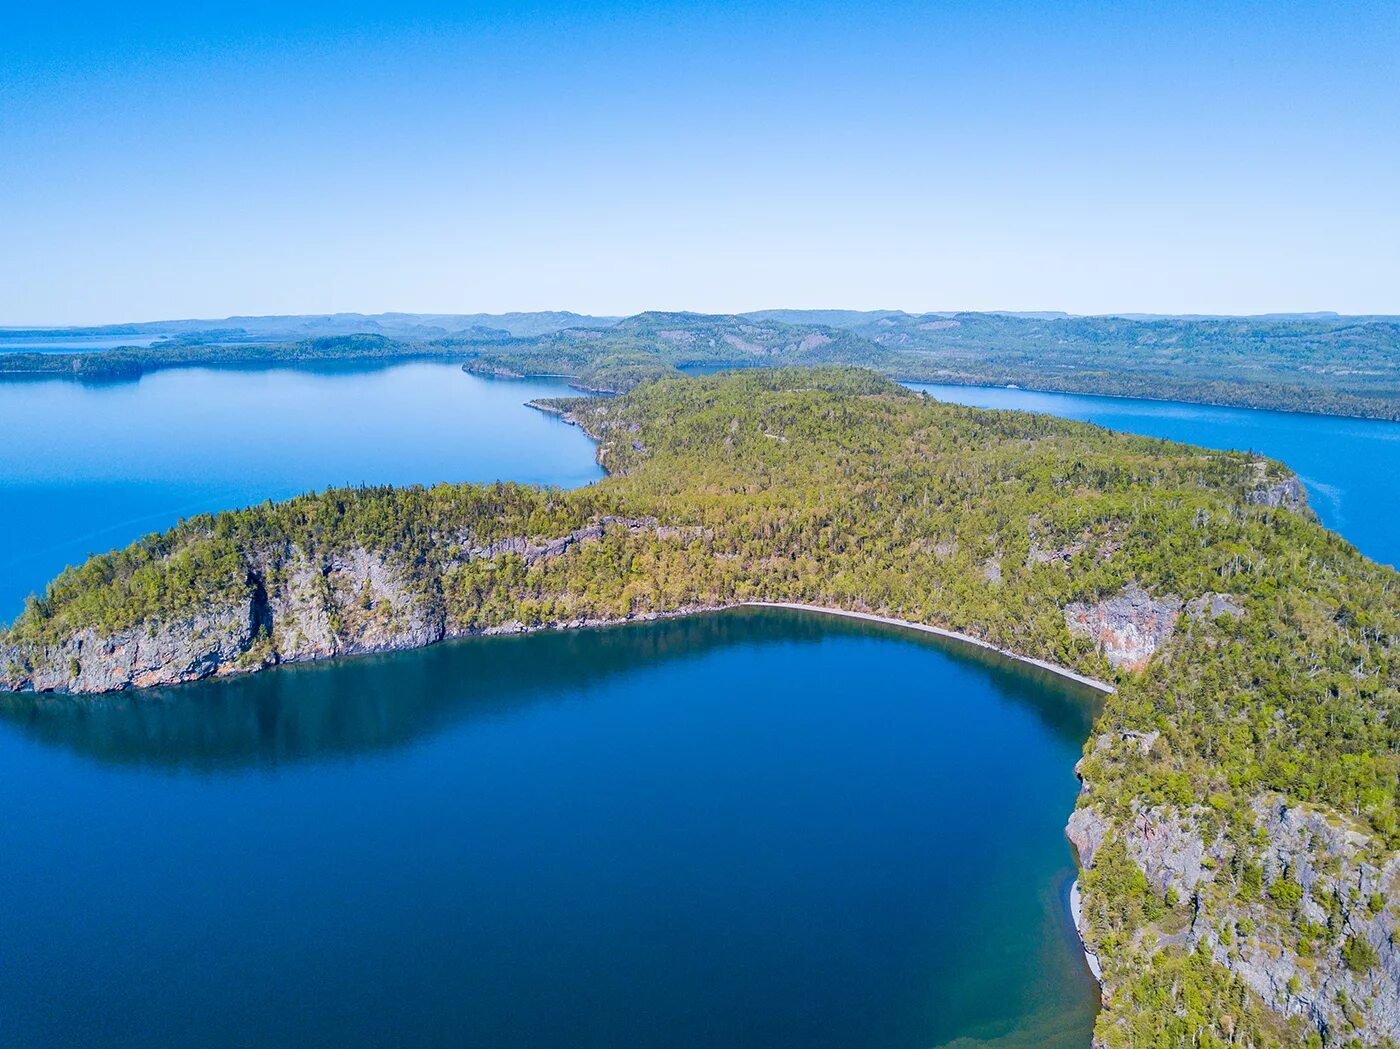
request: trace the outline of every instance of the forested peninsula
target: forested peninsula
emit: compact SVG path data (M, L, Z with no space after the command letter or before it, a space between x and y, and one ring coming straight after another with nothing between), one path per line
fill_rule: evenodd
M262 670L283 662L422 645L453 636L610 622L772 600L864 612L947 629L1114 684L1078 767L1084 789L1067 828L1082 868L1084 938L1103 969L1096 1043L1105 1047L1396 1045L1400 1028L1400 575L1365 558L1312 517L1295 477L1275 461L1110 432L1050 417L970 409L935 401L866 371L813 367L644 382L618 398L581 398L541 404L595 436L606 479L568 492L509 484L340 489L191 520L63 573L0 638L0 688L92 692Z
M624 392L641 382L698 367L847 365L869 368L901 381L1015 386L1038 390L1148 398L1400 420L1400 319L1389 317L1081 317L1054 315L773 310L741 315L648 312L625 318L589 317L570 313L232 318L219 322L186 321L67 331L64 336L164 335L155 346L72 353L6 352L7 341L18 336L53 337L53 333L0 331L0 378L65 377L88 381L128 380L159 368L194 365L239 366L346 361L454 360L486 375L565 375L585 389Z

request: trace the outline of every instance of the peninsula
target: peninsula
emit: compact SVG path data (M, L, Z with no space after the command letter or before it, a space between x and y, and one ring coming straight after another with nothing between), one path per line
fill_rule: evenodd
M608 478L573 492L510 485L340 489L198 518L66 571L0 637L0 689L93 693L263 670L281 663L429 644L448 637L634 620L757 601L809 605L934 627L1113 686L1078 768L1084 787L1067 828L1082 867L1081 929L1101 968L1100 1046L1394 1044L1400 1033L1400 575L1367 560L1312 518L1295 477L1275 461L1130 436L1043 416L975 410L937 402L868 371L815 367L645 381L620 397L539 403L595 437Z

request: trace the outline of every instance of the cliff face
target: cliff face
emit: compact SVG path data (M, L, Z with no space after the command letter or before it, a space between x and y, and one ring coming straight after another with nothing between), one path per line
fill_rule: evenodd
M88 628L38 650L0 645L0 690L70 691L84 693L98 693L130 687L144 687L200 679L246 668L244 660L256 636L259 616L253 599L157 627L146 625L107 634Z
M1211 619L1223 615L1237 618L1244 613L1238 598L1228 594L1206 593L1186 603L1172 593L1154 597L1135 584L1127 587L1119 594L1093 603L1071 602L1064 610L1066 625L1072 635L1089 639L1114 668L1135 671L1144 669L1154 654L1172 638L1183 612L1193 617Z
M1173 594L1155 598L1136 586L1129 586L1118 595L1092 604L1072 603L1064 609L1066 623L1072 634L1090 639L1114 668L1141 670L1154 654L1172 635L1182 608L1182 600Z
M1067 834L1085 871L1093 871L1106 843L1117 840L1146 879L1145 893L1176 902L1136 929L1103 971L1105 996L1112 999L1132 972L1145 966L1140 956L1167 950L1205 954L1235 975L1268 1006L1284 1017L1295 1017L1330 1041L1344 1042L1357 1037L1370 1046L1400 1039L1400 855L1340 815L1307 805L1291 805L1277 795L1261 794L1252 802L1248 833L1262 849L1245 854L1206 806L1147 805L1136 800L1126 815L1096 801L1093 783L1085 782L1082 803L1069 820ZM1128 734L1099 736L1090 750L1133 756L1149 756L1157 740L1151 735ZM1105 921L1088 918L1080 926L1089 951L1108 934ZM1242 871L1249 891L1241 895L1229 882Z
M246 592L238 599L177 621L146 624L106 634L90 627L45 646L0 645L0 690L62 691L88 693L179 683L340 655L416 648L483 629L455 618L445 608L440 589L413 586L389 556L361 548L316 558L294 545L265 547L249 557ZM445 564L446 569L481 561L496 562L508 556L527 566L561 556L614 532L648 532L673 539L684 538L679 530L661 527L653 520L603 516L596 522L554 538L510 537L479 546L463 545ZM517 623L505 623L494 629L509 631L523 628Z

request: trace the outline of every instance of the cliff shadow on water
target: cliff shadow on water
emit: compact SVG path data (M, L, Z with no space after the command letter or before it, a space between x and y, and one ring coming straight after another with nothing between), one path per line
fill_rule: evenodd
M46 693L0 694L0 723L38 742L108 764L203 772L215 772L357 756L407 746L457 723L505 715L525 705L564 701L609 678L667 661L694 659L730 645L817 644L831 637L859 637L931 647L983 670L994 690L1033 714L1052 736L1074 751L1087 739L1102 701L1098 694L1049 672L957 642L874 623L782 609L738 608L654 622L447 641L422 649L283 666L262 674L176 686L78 697Z

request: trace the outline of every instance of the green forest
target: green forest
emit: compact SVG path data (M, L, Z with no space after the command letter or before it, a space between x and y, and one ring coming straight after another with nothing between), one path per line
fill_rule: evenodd
M191 520L64 572L0 639L0 679L16 680L82 630L98 636L180 622L277 587L290 550L316 563L372 550L407 582L402 602L458 634L516 623L532 628L768 599L867 611L947 628L1114 683L1095 736L1152 739L1150 749L1086 749L1085 774L1111 832L1084 884L1092 935L1105 968L1105 1004L1096 1033L1104 1046L1306 1045L1320 1036L1305 1018L1274 1012L1209 955L1171 942L1190 910L1271 915L1296 938L1278 948L1362 967L1366 948L1329 929L1297 931L1298 888L1267 866L1253 807L1263 796L1319 806L1369 840L1380 860L1400 849L1400 575L1363 557L1301 507L1271 506L1253 494L1290 476L1279 463L1108 431L1046 416L970 409L935 401L866 370L820 368L748 371L642 383L620 398L582 398L550 404L597 438L608 478L575 492L512 485L339 489ZM1183 613L1176 630L1143 671L1115 670L1092 640L1069 631L1066 604L1098 601L1131 586L1186 601L1224 593L1240 614ZM1229 859L1214 871L1213 892L1188 901L1155 895L1118 839L1144 805L1182 812L1228 844ZM597 525L597 540L562 545L553 556L527 556L510 542L524 537L537 546ZM275 663L282 640L272 621L245 654L250 669ZM1367 1038L1365 1003L1354 1002L1354 1029L1328 1032L1335 1045ZM343 617L406 614L366 599L339 603ZM1379 900L1340 901L1336 907L1395 907L1382 890Z

